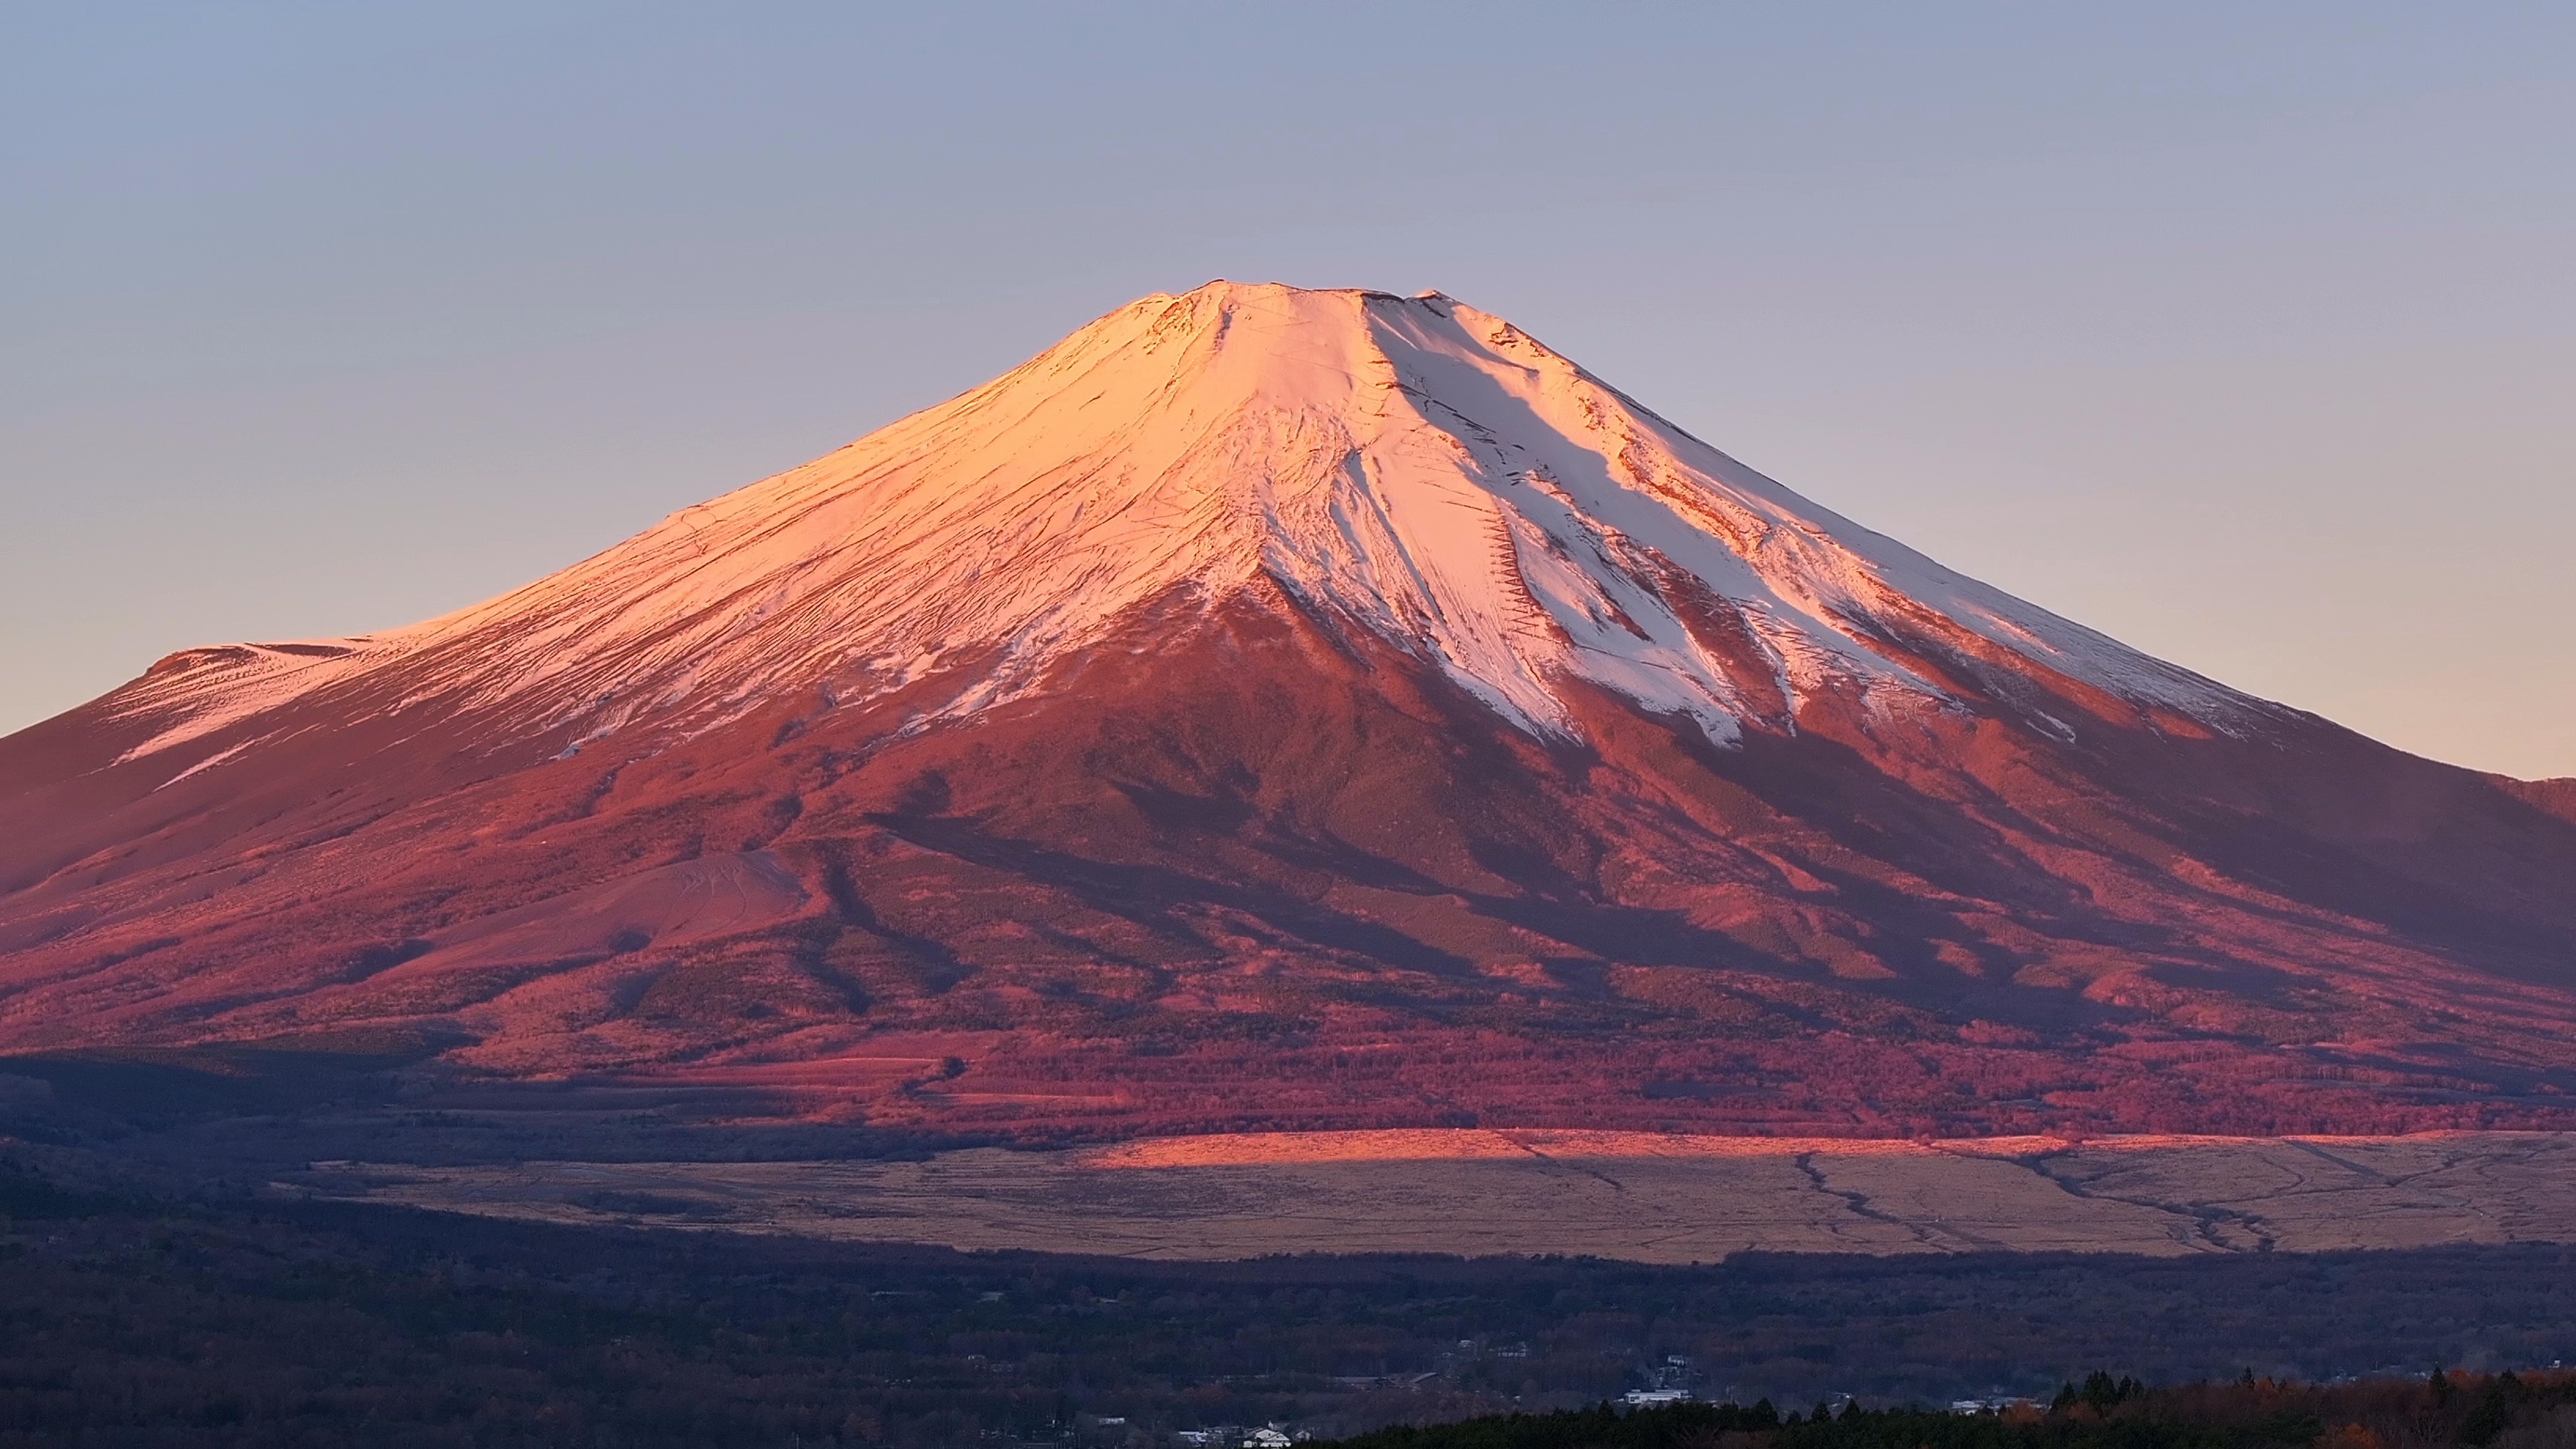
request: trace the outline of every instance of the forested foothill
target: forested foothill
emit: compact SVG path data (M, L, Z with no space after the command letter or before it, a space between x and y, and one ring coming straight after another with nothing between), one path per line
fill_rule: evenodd
M143 1183L97 1158L19 1145L0 1164L0 1444L724 1445L797 1443L1171 1445L1177 1431L1277 1423L1322 1437L1500 1413L1568 1411L1659 1385L1710 1399L1795 1405L1852 1396L1871 1416L1719 1431L1687 1414L1619 1423L1776 1438L1778 1449L1853 1446L2078 1449L2153 1420L2133 1448L2246 1441L2221 1417L2178 1429L2182 1389L2120 1399L2095 1423L2069 1408L2040 1421L1873 1417L1880 1406L2051 1394L2101 1364L2153 1384L2421 1373L2433 1361L2467 1368L2454 1391L2482 1404L2491 1371L2525 1367L2525 1389L2561 1391L2527 1369L2576 1356L2576 1249L2537 1247L2172 1259L2000 1255L1883 1259L1759 1256L1683 1270L1587 1260L1281 1258L1232 1263L1162 1263L871 1246L676 1230L576 1229ZM2401 1403L2400 1389L2266 1390L2340 1434L2324 1404ZM2374 1419L2364 1425L2390 1448L2443 1440Z
M2257 1377L2249 1371L2235 1381L2157 1388L2098 1370L2040 1403L1937 1409L1911 1406L1871 1407L1855 1399L1782 1414L1772 1403L1677 1404L1619 1412L1606 1405L1556 1413L1483 1416L1444 1424L1392 1426L1345 1440L1339 1449L1811 1449L2310 1449L2565 1449L2576 1444L2576 1375L2560 1370L2469 1375L2437 1369L2420 1379L2382 1377L2323 1386Z

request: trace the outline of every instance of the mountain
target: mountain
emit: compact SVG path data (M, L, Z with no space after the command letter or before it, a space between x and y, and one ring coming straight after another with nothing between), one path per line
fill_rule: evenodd
M2424 761L2150 658L1838 518L1686 434L1509 324L1449 298L1218 283L1113 311L1004 377L795 470L682 512L592 560L463 612L378 636L186 650L101 699L0 741L0 1051L377 1053L423 1084L685 1094L741 1116L1036 1136L1464 1123L1882 1135L2128 1130L2275 1132L2576 1123L2576 796Z

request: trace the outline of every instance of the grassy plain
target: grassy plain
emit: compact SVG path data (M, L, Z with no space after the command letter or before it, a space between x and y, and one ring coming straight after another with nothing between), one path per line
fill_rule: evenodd
M1889 1254L2007 1251L2170 1255L2576 1242L2576 1134L2451 1133L2393 1137L1993 1139L1941 1142L1701 1138L1629 1133L1465 1129L1166 1138L1081 1150L966 1149L909 1161L635 1162L526 1161L507 1165L321 1164L289 1184L314 1194L562 1224L643 1224L879 1242L1210 1261L1297 1252L1580 1255L1647 1263L1715 1262L1744 1251Z

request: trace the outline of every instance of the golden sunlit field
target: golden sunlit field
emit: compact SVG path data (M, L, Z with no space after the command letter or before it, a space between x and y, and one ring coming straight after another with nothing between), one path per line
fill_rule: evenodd
M2131 1137L2072 1143L2038 1137L1942 1142L1706 1138L1599 1132L1413 1130L1155 1139L1077 1151L961 1150L909 1162L625 1163L559 1162L437 1167L324 1164L300 1186L323 1194L554 1223L632 1223L868 1241L1182 1259L1232 1259L1282 1253L1565 1254L1655 1263L1712 1262L1743 1251L1891 1254L1994 1250L2184 1254L2576 1241L2576 1135L2525 1133L2262 1139Z

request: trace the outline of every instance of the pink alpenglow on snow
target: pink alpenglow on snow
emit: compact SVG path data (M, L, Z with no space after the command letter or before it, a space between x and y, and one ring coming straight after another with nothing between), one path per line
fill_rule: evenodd
M132 692L133 713L184 715L138 750L173 744L285 698L403 662L423 686L532 730L578 722L583 743L643 718L718 725L785 691L823 687L856 704L946 671L955 690L935 713L953 717L1040 686L1054 663L1103 643L1139 606L1184 591L1206 609L1268 584L1421 658L1527 730L1572 734L1560 680L1588 679L1652 708L1689 714L1716 743L1733 744L1748 717L1793 729L1798 702L1828 685L1937 701L1944 691L1881 646L1886 624L1933 614L1994 649L2123 697L2230 728L2267 708L1972 581L1812 504L1657 418L1513 326L1451 299L1215 282L1182 297L1151 296L1100 319L1006 376L807 465L683 512L581 566L458 614L378 637L260 648Z

